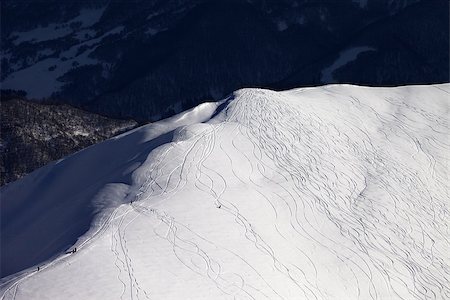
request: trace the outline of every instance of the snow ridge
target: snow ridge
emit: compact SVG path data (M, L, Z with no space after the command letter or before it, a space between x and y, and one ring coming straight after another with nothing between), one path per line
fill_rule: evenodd
M335 85L278 92L258 89L242 89L220 103L208 103L167 120L138 129L117 138L104 149L114 153L118 148L136 156L136 147L120 148L121 141L128 144L131 136L138 135L142 143L154 143L139 148L140 163L134 167L118 165L119 174L130 173L131 179L126 182L111 177L90 201L98 204L98 214L89 231L78 239L76 253L63 254L43 264L40 271L31 268L3 280L1 299L53 299L64 294L64 298L167 299L446 299L450 294L450 283L448 182L448 104L450 84L391 88L370 88L345 85ZM30 180L23 180L1 193L6 197L17 195L17 188L32 190L39 188ZM78 163L79 154L66 159ZM94 152L101 144L82 152ZM35 177L46 176L42 168Z

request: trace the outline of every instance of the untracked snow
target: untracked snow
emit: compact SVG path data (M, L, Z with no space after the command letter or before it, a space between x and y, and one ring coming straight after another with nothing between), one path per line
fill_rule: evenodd
M446 299L450 297L449 188L448 168L450 148L448 123L450 84L391 88L371 88L342 85L297 89L281 92L258 89L242 89L220 103L206 103L169 119L142 127L53 163L1 189L1 230L2 272L1 299Z

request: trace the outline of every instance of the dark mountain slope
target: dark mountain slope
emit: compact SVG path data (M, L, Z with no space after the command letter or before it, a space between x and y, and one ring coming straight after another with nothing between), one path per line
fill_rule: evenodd
M115 120L76 109L66 105L47 105L26 101L22 99L14 98L1 102L0 135L0 186L13 181L42 166L54 160L62 158L84 148L135 127L138 123L128 120Z
M419 2L408 7L396 15L380 19L362 29L342 45L323 58L312 62L298 69L281 81L273 85L281 89L303 85L321 85L321 71L338 59L340 52L363 45L371 47L375 51L368 51L359 55L356 61L352 61L334 72L335 82L380 86L392 86L406 84L419 84L435 82L449 82L449 31L448 27L449 21L449 3L445 1L432 1Z
M409 1L351 0L327 1L310 0L288 1L186 1L182 0L152 1L137 0L130 2L46 2L32 1L27 3L8 1L2 2L5 17L2 21L2 83L4 88L25 89L31 98L50 98L95 112L115 117L130 117L141 120L154 120L192 106L206 99L218 99L241 87L285 88L334 82L344 82L371 85L395 85L449 82L449 39L448 0ZM328 76L322 76L342 55L355 48L367 49L329 72ZM38 86L28 78L43 78Z

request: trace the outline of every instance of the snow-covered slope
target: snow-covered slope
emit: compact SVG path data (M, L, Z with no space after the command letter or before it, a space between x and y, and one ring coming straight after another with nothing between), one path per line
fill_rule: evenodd
M391 88L373 88L339 85L276 92L258 89L243 89L221 103L207 103L169 119L143 127L75 154L62 161L51 164L2 189L1 229L2 271L3 277L0 296L4 299L364 299L448 299L450 295L450 253L448 161L450 149L448 123L450 84Z

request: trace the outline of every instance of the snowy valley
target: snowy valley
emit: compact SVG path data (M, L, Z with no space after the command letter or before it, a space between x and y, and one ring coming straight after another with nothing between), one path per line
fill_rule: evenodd
M389 88L337 85L295 89L279 92L261 89L241 89L219 102L205 103L167 119L138 128L52 163L1 189L1 299L362 299L450 299L449 156L449 113L450 83Z

